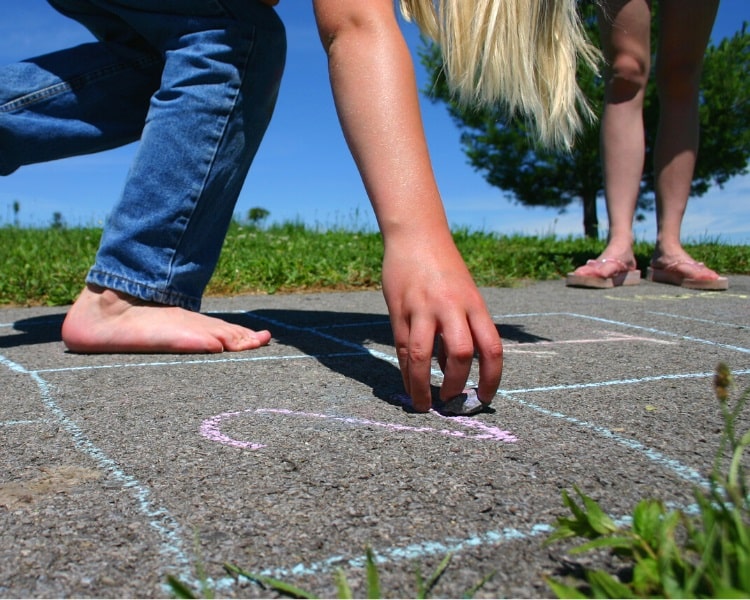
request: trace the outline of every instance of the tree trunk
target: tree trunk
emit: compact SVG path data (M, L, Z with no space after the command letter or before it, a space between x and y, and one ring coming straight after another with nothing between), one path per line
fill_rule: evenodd
M597 195L596 191L584 192L582 197L583 211L583 224L585 237L594 239L598 239L598 222L596 201Z

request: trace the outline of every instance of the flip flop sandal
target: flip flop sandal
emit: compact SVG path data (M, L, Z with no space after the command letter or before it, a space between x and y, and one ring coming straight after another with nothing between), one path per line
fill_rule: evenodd
M579 287L595 289L605 289L622 286L639 285L641 278L641 274L640 270L628 267L628 265L619 259L612 259L605 258L601 259L591 259L587 261L586 266L594 266L599 268L606 263L612 263L616 265L617 269L613 274L608 277L603 277L595 275L582 275L575 272L569 273L566 277L566 286L573 287Z
M652 282L669 284L696 290L718 291L727 290L729 286L728 279L722 276L710 279L696 277L700 272L709 270L704 263L687 260L672 263L663 268L649 266L647 272L647 279ZM690 277L680 272L679 267L682 265L687 265L698 270Z

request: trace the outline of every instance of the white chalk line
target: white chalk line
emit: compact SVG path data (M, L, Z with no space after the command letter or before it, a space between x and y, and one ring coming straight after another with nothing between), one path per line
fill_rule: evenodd
M166 555L170 555L180 563L179 570L189 575L190 569L188 558L182 550L179 524L165 509L152 507L149 500L149 490L123 471L90 442L78 427L53 401L47 383L39 375L40 371L29 371L0 355L0 363L14 371L30 374L39 385L43 401L71 435L78 447L93 458L106 470L126 487L135 489L141 512L150 517L157 516L161 519L152 519L151 524L168 542L162 549ZM570 389L629 384L651 380L656 378L640 378L631 380L622 380L566 386L501 391L501 394L531 409L551 417L564 419L572 424L587 428L598 434L641 453L645 456L690 481L705 485L706 481L693 470L646 447L634 440L620 436L605 428L513 398L514 395L556 389ZM380 551L378 562L396 561L446 552L458 552L462 549L482 544L498 544L506 541L534 536L552 530L549 524L539 523L524 532L511 528L488 532L463 540L444 540L440 542L428 542ZM682 339L747 352L747 349L627 323L572 313L529 313L521 315L506 315L515 317L568 316L588 319ZM366 353L397 365L397 357L321 332L316 328L292 326L282 322L264 318L264 320L286 328L309 332L351 348L358 348L354 356ZM264 571L277 577L315 573L344 561L352 567L361 566L363 559L345 559L341 557L332 557L320 563ZM233 362L238 359L223 358L218 360L180 361L153 363L141 363L141 366L165 366L214 362ZM686 374L664 375L658 379L705 377L714 374ZM97 365L89 368L125 367L133 365ZM236 583L232 577L216 582L221 585ZM51 369L44 372L86 369L86 366L68 369ZM433 370L433 375L442 376L439 371ZM749 370L735 372L745 375Z
M157 361L134 363L127 363L96 365L87 365L72 367L52 368L34 369L35 373L54 373L80 371L104 369L143 368L156 367L166 367L188 365L196 365L256 362L295 360L303 360L327 358L342 358L367 355L368 353L363 350L358 352L333 353L314 355L307 354L285 355L270 355L264 356L211 358L191 360Z
M499 393L510 395L556 391L574 390L622 385L630 385L669 380L712 378L715 374L714 372L700 372L696 373L668 374L635 378L612 380L605 381L574 384L563 384L551 386L543 386L532 388L525 388L501 390ZM737 369L730 372L734 375L737 376L750 374L750 369Z
M0 427L9 427L20 426L49 423L49 420L45 419L29 419L27 420L18 420L0 421Z
M670 313L654 311L647 311L647 314L652 314L660 316L664 316L680 320L704 323L721 327L744 329L750 329L750 325L734 323L704 319L693 317L687 317L687 316Z
M750 354L750 348L721 343L713 340L704 339L650 327L637 325L615 320L575 313L561 312L550 312L548 313L523 313L502 315L502 316L495 315L492 319L511 318L524 318L558 316L566 316L599 322L648 332L653 334L678 338L685 341L709 345L744 353Z
M166 568L189 573L191 562L182 548L182 537L179 524L166 508L155 505L150 498L151 493L149 488L127 473L101 449L94 444L82 430L53 399L52 386L36 372L27 370L22 366L0 355L0 364L15 372L29 375L39 388L41 402L52 414L60 426L68 432L76 448L95 462L101 470L127 490L135 497L139 511L149 519L149 524L162 541L159 552L167 562Z

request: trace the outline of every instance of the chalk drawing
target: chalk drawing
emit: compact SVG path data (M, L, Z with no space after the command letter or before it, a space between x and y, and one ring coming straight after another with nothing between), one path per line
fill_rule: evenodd
M737 329L746 329L750 328L750 325L719 321L686 316L656 311L647 311L647 313L676 319L686 321L705 323L714 326L719 326Z
M683 292L672 294L636 295L629 297L610 295L604 295L605 298L622 302L650 302L658 300L667 301L701 300L708 299L725 299L734 298L745 299L750 298L747 294L732 293L724 291L698 291L691 293Z
M298 354L290 356L220 357L213 359L162 361L136 364L117 364L31 370L1 355L0 366L30 377L38 387L40 400L56 421L63 426L78 449L90 457L117 482L132 495L137 509L161 538L160 551L170 570L180 573L184 581L194 581L191 575L192 558L184 548L189 545L183 540L189 535L166 508L156 502L149 487L129 474L90 440L83 430L54 400L51 385L41 377L43 373L114 368L152 367L165 368L190 364L206 364L216 362L236 362L296 360L320 358L313 355ZM607 442L623 445L693 484L706 485L706 480L698 472L634 440L624 437L594 423L546 409L523 398L529 394L565 389L569 390L600 386L627 385L663 380L704 378L713 377L713 372L673 374L594 383L552 386L501 391L501 396L545 417L558 419L588 430ZM539 522L525 529L507 528L482 532L464 539L453 538L423 542L378 551L378 562L396 562L429 555L460 551L474 546L494 544L546 534L552 529L547 523ZM335 419L353 426L383 427L394 431L451 436L465 439L507 443L516 440L511 434L481 423L474 418L437 416L472 431L463 431L447 428L415 427L313 413L306 413L267 408L256 410L286 418ZM704 344L746 354L750 352L748 348L617 321L573 313L558 312L515 315L521 317L542 317L567 316L626 328L688 342ZM334 555L317 563L272 569L263 573L279 577L327 571L336 565L361 567L361 558ZM309 332L336 342L350 351L339 356L358 356L369 355L398 365L397 357L318 331L335 327L297 327L276 321L277 326ZM249 410L223 413L204 422L207 429L221 443L259 445L255 442L235 440L221 433L221 425L230 419L243 417L255 411ZM235 579L225 578L219 581L220 587L236 585ZM23 426L24 420L3 422L4 426ZM733 370L734 375L749 375L750 369ZM699 295L686 295L676 299L693 299ZM709 297L727 297L726 291ZM437 378L443 375L437 370L432 370ZM699 298L708 298L709 294L701 293ZM0 324L3 329L12 324ZM633 341L636 336L626 336Z
M512 443L517 441L516 437L511 433L483 423L475 419L464 417L445 417L434 411L429 411L441 418L479 432L474 434L452 429L423 426L416 427L395 423L387 423L352 417L345 417L315 413L295 411L284 409L260 408L222 413L204 420L200 427L200 434L207 439L226 445L248 450L259 450L267 445L257 442L234 439L222 433L221 426L228 421L247 415L258 414L274 414L283 416L325 420L339 422L354 426L375 427L397 432L427 434L474 440L484 440L494 442Z
M560 312L552 313L529 313L505 315L504 318L534 318L554 316L564 316L578 318L643 331L658 335L680 339L684 341L693 342L750 354L750 348L717 342L713 340L699 338L650 327L642 326L615 320L574 313ZM502 318L495 315L493 319L497 319Z
M330 353L318 355L305 354L289 355L275 355L239 357L230 357L218 354L216 358L187 359L178 359L171 361L154 361L138 363L127 363L79 366L75 367L68 367L36 369L35 373L56 373L74 371L112 369L165 367L189 365L202 365L216 363L241 363L298 360L304 360L326 358L335 358L368 355L366 351L352 352Z
M43 424L47 422L46 419L36 419L34 420L18 420L4 421L0 421L0 427L7 427L24 425L39 424Z
M505 354L528 354L542 356L558 356L557 350L543 350L538 348L542 347L549 348L559 346L578 344L616 343L631 342L642 342L669 345L674 345L678 342L676 342L649 337L630 335L605 330L598 332L604 335L600 338L581 338L565 340L543 340L535 342L522 342L516 343L503 341Z
M168 570L190 573L192 562L183 548L183 536L180 525L165 507L157 505L152 498L151 489L131 475L127 474L123 468L100 448L93 443L83 430L56 402L52 392L53 386L36 372L28 369L0 354L0 365L14 372L28 375L37 385L41 402L70 437L77 449L96 463L101 471L105 471L110 479L117 482L132 495L140 513L148 519L149 525L161 539L159 553L165 561Z

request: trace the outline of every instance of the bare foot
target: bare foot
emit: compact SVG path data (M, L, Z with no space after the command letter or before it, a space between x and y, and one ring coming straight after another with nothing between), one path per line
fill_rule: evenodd
M587 263L578 267L573 273L573 275L583 277L593 277L603 279L608 279L624 271L635 270L637 266L632 247L632 239L626 238L620 238L609 241L603 252L595 259L587 261Z
M602 279L606 279L630 270L635 270L636 266L635 261L629 262L624 261L614 258L605 258L601 257L596 259L587 261L587 263L578 267L574 272L574 276L595 277Z
M690 255L683 251L669 255L664 254L652 257L651 267L660 270L667 270L685 279L692 279L700 281L713 281L721 279L720 275L703 264L694 260Z
M241 351L256 348L270 343L271 334L266 330L256 331L218 319L177 307L146 302L113 290L87 285L68 313L62 327L62 340L70 351L81 353L216 353L224 351Z

